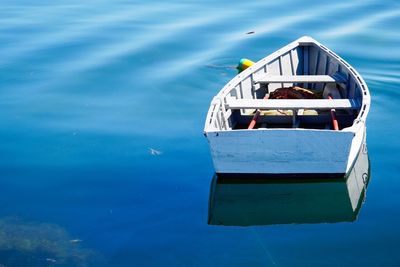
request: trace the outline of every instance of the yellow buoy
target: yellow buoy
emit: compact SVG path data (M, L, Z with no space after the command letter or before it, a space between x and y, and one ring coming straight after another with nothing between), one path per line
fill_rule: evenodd
M237 68L239 72L239 73L243 71L254 64L254 62L248 59L244 58L240 60L238 65Z

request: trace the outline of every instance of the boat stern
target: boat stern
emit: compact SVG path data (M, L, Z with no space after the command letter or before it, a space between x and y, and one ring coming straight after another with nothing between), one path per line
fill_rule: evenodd
M209 143L212 157L216 173L221 174L289 174L293 175L298 174L302 175L307 174L323 174L344 175L347 170L348 161L354 133L349 131L314 130L306 129L263 129L261 130L243 130L210 132L206 133Z

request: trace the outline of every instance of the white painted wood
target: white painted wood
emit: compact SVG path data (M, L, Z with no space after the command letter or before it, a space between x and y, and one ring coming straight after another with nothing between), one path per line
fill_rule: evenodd
M294 63L294 59L293 61L294 55L293 50L292 50L287 54L289 54L289 58L290 62L289 64L291 71L291 75L296 75L295 66L297 66L297 63Z
M331 100L327 99L303 99L299 100L295 99L271 99L267 100L261 99L232 99L226 102L226 109L358 109L359 107L358 103L354 100L346 99L335 99Z
M345 173L351 143L353 136L352 132L317 130L301 129L276 129L268 130L251 130L226 131L215 133L209 133L207 136L210 143L211 152L215 169L217 173Z
M317 66L318 66L315 74L318 75L326 75L326 70L327 58L328 56L326 52L322 51L320 51L320 54L317 62ZM325 84L315 84L313 88L317 90L323 90Z
M303 55L303 48L299 47L295 48L297 49L290 50L292 51L292 62L294 73L294 75L299 75L303 74L303 63L302 65L303 59L302 61Z
M304 65L303 67L303 71L305 75L309 75L310 74L309 57L309 46L304 46L303 64Z
M289 75L276 76L268 75L270 76L266 76L256 79L255 82L264 84L269 83L281 83L285 82L296 83L344 83L347 81L341 77L340 77L325 75L299 75L295 76Z
M280 61L278 56L278 59L277 59L273 61L269 64L268 65L268 75L281 75L280 68ZM283 87L283 84L268 84L268 92L270 93L274 91L275 89Z
M364 190L366 186L367 179L369 179L368 172L369 174L369 162L368 155L366 147L365 138L362 147L359 151L356 157L354 164L349 172L350 173L347 182L348 192L351 197L351 202L353 210L356 210L359 205L361 195Z
M323 51L315 47L310 47L309 50L309 75L317 75L317 71L319 59L320 55Z
M305 75L309 75L310 73L310 60L309 53L310 47L306 45L306 46L303 47L303 74ZM303 85L307 88L309 88L309 84L305 84Z
M284 75L293 76L294 74L292 71L292 65L290 56L290 52L281 56L281 71L282 75ZM283 87L287 87L292 86L292 82L288 83L284 83L283 86Z
M354 130L355 130L352 142L351 147L349 154L349 157L346 170L349 171L351 168L355 159L356 159L358 153L362 145L362 144L366 142L366 128L364 123L358 123L355 128Z
M252 90L253 86L252 88L253 83L250 76L247 77L242 80L241 84L243 96L243 98L253 98L253 94Z

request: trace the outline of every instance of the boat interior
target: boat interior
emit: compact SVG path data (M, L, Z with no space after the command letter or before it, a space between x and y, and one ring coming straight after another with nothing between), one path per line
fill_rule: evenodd
M219 130L284 128L295 128L339 130L352 126L355 119L361 116L365 108L362 104L363 94L367 94L364 83L356 71L346 62L324 46L306 41L293 46L288 45L270 56L263 59L252 67L237 75L213 100L209 114L209 122L212 129ZM311 99L297 99L283 96L272 100L270 96L288 88L293 91L293 87L303 89L314 95Z

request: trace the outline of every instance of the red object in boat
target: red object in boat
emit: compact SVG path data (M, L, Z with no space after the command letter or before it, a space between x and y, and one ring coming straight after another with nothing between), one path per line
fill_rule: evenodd
M257 120L260 114L260 110L258 109L252 119L248 127L248 129L253 129L255 126L257 122ZM263 98L266 100L268 99L268 95L267 95Z
M339 130L339 127L338 122L336 117L336 113L335 109L331 109L330 114L331 112L331 116L333 128L335 130ZM333 100L331 99L333 99L331 95L329 93L328 98L329 99Z

